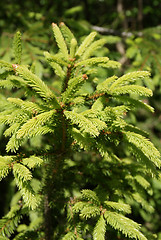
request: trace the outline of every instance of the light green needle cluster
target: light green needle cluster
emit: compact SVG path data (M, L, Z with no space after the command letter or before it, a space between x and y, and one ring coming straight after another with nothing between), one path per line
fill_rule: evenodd
M25 67L16 65L16 73L25 80L26 84L31 87L43 98L47 100L54 100L56 105L58 105L56 98L52 92L42 80Z
M136 149L140 149L142 153L158 167L160 168L161 167L160 154L159 152L149 140L139 134L131 132L126 132L125 135L129 142L129 143L133 144L138 148Z
M70 46L71 42L73 39L77 42L74 35L66 25L62 22L59 24L59 26L64 37L68 46Z
M42 125L47 124L48 120L49 122L54 115L55 111L56 110L50 110L52 111L42 113L40 114L36 117L34 117L30 119L24 124L21 127L17 132L17 139L21 139L21 138L33 136L33 132L35 136L35 129L39 129L37 128L44 126Z
M104 214L107 224L111 225L114 229L116 229L122 232L124 235L134 239L144 240L148 240L147 239L139 230L140 230L140 225L130 219L129 219L122 215L114 212L107 212Z
M131 210L129 205L117 202L107 201L101 202L98 196L94 191L88 190L83 190L80 198L78 202L74 205L72 209L74 214L79 214L81 218L85 218L86 219L91 218L93 217L97 219L97 222L94 228L93 233L93 239L99 240L100 239L105 239L106 230L106 226L109 225L113 228L120 231L127 237L135 239L143 240L147 240L147 239L140 231L140 225L128 218L123 215L122 213L131 213Z
M41 108L43 107L41 107L36 103L35 103L28 101L24 101L18 98L8 98L7 100L12 103L14 104L21 109L30 113L31 114L35 113L33 112L40 113L44 111L45 110Z
M52 27L54 34L56 40L61 53L62 53L63 56L65 60L68 60L68 50L66 45L65 40L58 26L56 25L58 24L52 23Z
M104 238L106 231L106 222L102 214L99 219L100 220L98 220L93 232L93 239L96 240L103 240L106 238Z
M135 72L131 72L126 74L121 77L111 85L111 89L114 89L115 87L119 87L123 85L130 84L136 82L136 80L140 79L142 80L146 78L149 78L150 77L150 73L147 71L137 71Z
M13 48L14 53L15 57L15 63L17 64L21 64L22 51L21 38L21 34L19 31L14 35Z
M81 56L85 51L90 44L91 46L91 44L93 41L97 33L95 32L90 33L87 37L86 37L82 43L78 48L76 52L76 56L79 55L77 56Z

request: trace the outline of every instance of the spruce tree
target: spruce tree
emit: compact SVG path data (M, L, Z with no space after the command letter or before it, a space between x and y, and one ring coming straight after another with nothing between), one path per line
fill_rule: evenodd
M9 212L0 221L0 239L41 239L50 240L54 239L71 240L92 239L96 240L113 239L133 239L144 240L149 239L142 233L140 224L131 219L131 207L136 204L151 213L155 210L148 200L152 193L150 182L151 177L160 178L158 169L161 165L160 154L148 138L148 134L135 126L131 125L126 119L127 114L140 108L153 112L153 108L145 103L141 99L152 95L152 91L145 86L137 84L137 80L142 81L149 79L150 73L146 71L135 71L119 77L113 75L103 80L96 78L99 69L114 69L120 67L119 63L108 58L95 56L95 51L101 48L106 44L104 39L95 40L96 32L90 33L80 45L73 34L65 24L61 23L59 27L53 22L52 28L58 47L58 54L52 54L48 52L44 53L46 60L59 79L59 85L57 91L36 75L32 66L21 65L22 50L21 45L21 36L19 32L15 35L13 46L15 57L14 63L10 63L0 60L1 74L0 86L15 91L19 89L24 91L26 95L21 98L11 96L6 99L4 94L0 94L0 121L4 128L4 135L7 139L6 154L0 155L0 179L13 176L14 192L12 196ZM34 142L36 138L40 140L41 149L36 149ZM90 89L84 90L90 85Z

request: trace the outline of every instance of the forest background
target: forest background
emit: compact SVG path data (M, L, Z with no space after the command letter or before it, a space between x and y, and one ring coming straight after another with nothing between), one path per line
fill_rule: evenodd
M153 97L144 100L145 103L149 103L155 110L153 114L140 110L135 113L135 115L131 114L129 121L149 133L149 137L156 147L161 153L161 46L160 48L161 40L161 0L135 0L131 1L127 0L86 0L80 1L74 0L64 1L52 0L30 1L16 1L2 0L0 3L0 58L5 61L12 62L13 54L12 45L14 34L18 29L22 34L23 56L23 61L26 65L34 62L35 72L40 77L44 74L45 68L42 60L44 50L52 49L56 49L56 43L54 46L51 27L52 22L58 23L65 22L79 40L94 30L106 39L106 54L112 60L119 61L122 65L121 69L116 74L122 74L136 70L146 70L151 72L151 82L148 83L153 92ZM146 213L141 209L138 210L136 205L132 218L138 222L144 224L151 233L157 233L159 239L161 239L161 182L157 180L152 181L153 191L153 196L150 200L155 209L153 213ZM10 182L4 180L0 184L0 216L3 217L8 210L8 204L11 193L8 191L10 187ZM3 126L1 126L0 135L1 139L0 152L2 156L4 154L6 141L3 136ZM46 76L50 77L51 72L46 72ZM102 71L101 75L107 75ZM57 81L52 87L56 87Z

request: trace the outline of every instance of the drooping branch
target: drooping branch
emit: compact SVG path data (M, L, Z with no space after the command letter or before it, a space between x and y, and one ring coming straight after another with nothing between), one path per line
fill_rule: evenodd
M129 37L133 36L133 35L141 37L142 35L143 37L143 32L139 32L141 31L137 32L121 31L113 29L107 28L108 27L94 26L95 25L91 26L91 30L92 29L102 34L111 35L123 37L127 37L125 38Z

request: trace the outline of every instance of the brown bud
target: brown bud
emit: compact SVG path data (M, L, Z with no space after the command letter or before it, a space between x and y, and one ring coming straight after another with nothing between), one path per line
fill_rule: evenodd
M60 27L65 25L64 22L60 22L59 25Z
M85 74L83 74L83 79L88 79L88 76Z
M52 26L53 28L57 26L57 24L53 23L52 22Z

